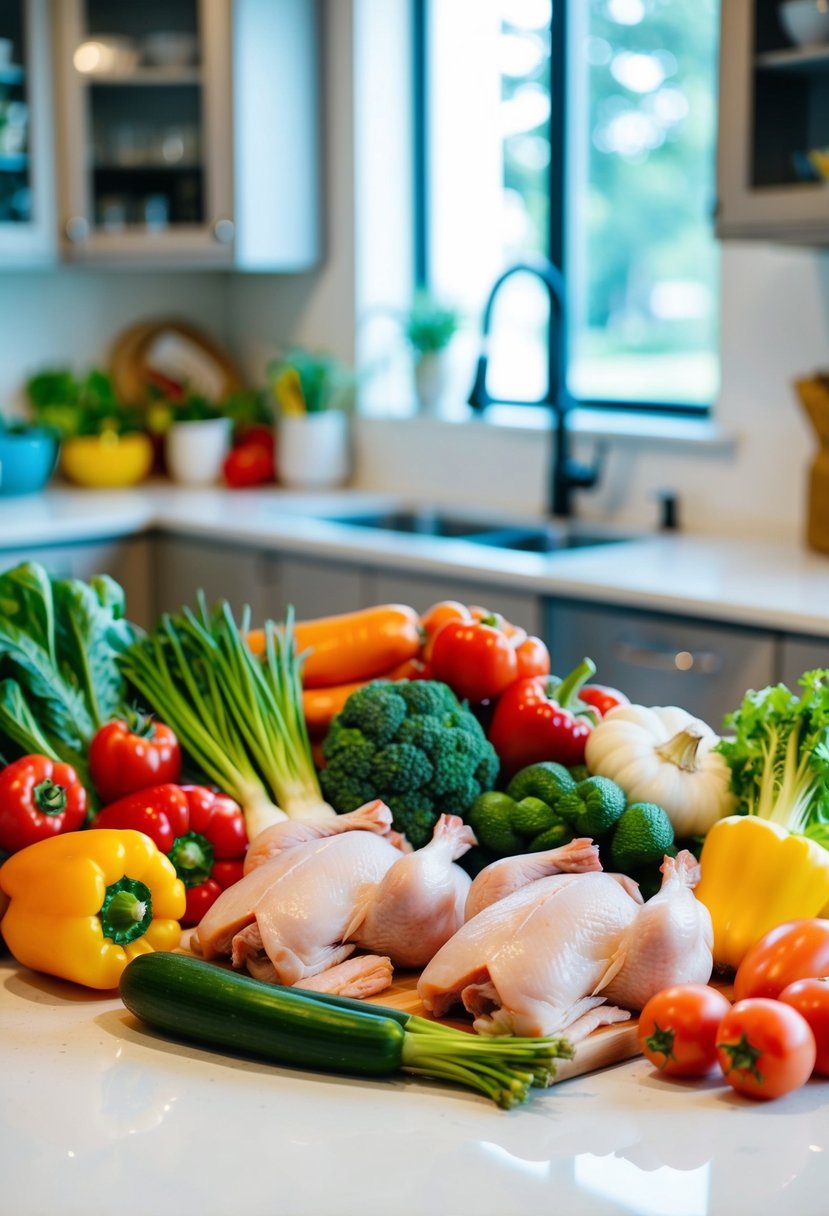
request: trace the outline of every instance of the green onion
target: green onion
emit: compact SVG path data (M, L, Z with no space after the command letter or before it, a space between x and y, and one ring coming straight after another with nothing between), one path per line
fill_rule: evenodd
M221 601L209 612L203 594L199 592L196 612L186 606L178 615L165 614L156 630L132 645L120 662L124 674L161 720L175 732L183 748L209 779L239 802L244 812L249 839L282 818L320 818L335 814L323 799L313 761L302 706L301 661L297 654L293 630L293 608L288 608L284 625L265 622L266 650L263 662L253 656L243 639L251 624L249 608L244 609L240 628L227 601Z

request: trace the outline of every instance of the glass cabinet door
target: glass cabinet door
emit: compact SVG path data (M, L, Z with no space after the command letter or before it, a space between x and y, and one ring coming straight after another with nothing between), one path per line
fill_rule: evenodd
M44 0L0 0L0 268L48 259L53 252L53 214L51 204L51 147L48 45Z
M720 127L718 177L719 200L718 233L722 236L767 237L802 243L829 244L829 25L823 40L798 41L782 16L780 0L730 0L721 7Z
M232 261L233 234L230 96L230 5L228 0L144 0L139 4L125 4L120 0L62 0L59 57L62 86L61 170L62 238L64 255L73 260L148 261L223 265Z

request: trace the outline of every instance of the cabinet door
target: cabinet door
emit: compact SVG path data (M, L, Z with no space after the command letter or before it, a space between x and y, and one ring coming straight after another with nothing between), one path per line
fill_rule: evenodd
M793 690L797 690L798 680L805 672L820 668L829 668L829 639L785 636L781 642L780 667L779 679Z
M829 46L793 47L778 17L779 4L765 0L728 0L721 9L717 232L720 237L774 238L820 244L829 240L829 210L823 176L811 163L808 153L825 149L829 141Z
M748 688L763 688L775 680L776 646L774 635L735 627L704 624L688 620L638 613L626 610L552 601L547 607L547 641L551 648L554 670L567 671L588 655L596 664L598 681L620 689L636 704L681 706L719 731L725 713L737 707Z
M266 615L277 620L283 619L288 604L293 606L296 620L307 620L338 613L355 611L364 606L366 590L364 573L360 567L331 561L280 556L267 561L267 588L265 608Z
M88 581L95 575L108 574L122 586L125 593L127 614L130 620L144 628L151 627L153 620L151 541L144 537L134 537L52 546L35 546L0 551L0 570L6 570L23 562L34 561L42 565L51 576L59 578L76 578Z
M542 625L541 599L532 595L513 591L486 583L467 582L452 578L415 575L377 570L367 578L366 589L371 603L401 603L410 605L419 612L423 612L436 602L447 599L459 600L465 603L479 604L503 615L506 619L536 635L541 635Z
M164 612L178 612L183 605L195 606L198 590L204 591L208 606L226 598L238 619L243 607L249 604L253 622L261 620L266 609L266 560L257 550L188 538L164 536L156 539L155 560L155 610L157 614Z
M47 0L6 0L0 6L0 38L11 46L10 53L0 61L0 263L4 268L49 264L55 257L53 189L52 105Z
M64 0L54 8L56 16L62 248L68 260L92 262L231 265L233 244L233 204L231 88L231 25L229 0L167 0L163 3L122 4L107 0Z

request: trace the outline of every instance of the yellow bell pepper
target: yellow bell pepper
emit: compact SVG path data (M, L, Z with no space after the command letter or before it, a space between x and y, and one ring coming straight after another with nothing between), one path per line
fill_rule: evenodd
M174 950L181 938L180 919L185 912L186 891L172 864L147 835L134 830L92 829L58 835L35 843L12 855L0 869L0 887L11 899L2 921L2 934L11 953L24 966L97 989L114 989L128 961L139 953Z
M715 967L736 969L750 946L771 929L792 919L818 916L829 901L829 852L815 841L789 832L777 824L753 815L732 815L715 822L707 834L700 857L701 877L695 893L711 914L714 932L713 954Z

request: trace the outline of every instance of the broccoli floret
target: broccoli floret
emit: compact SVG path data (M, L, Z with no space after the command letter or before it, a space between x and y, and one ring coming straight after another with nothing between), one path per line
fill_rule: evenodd
M493 788L499 767L498 757L476 717L456 697L448 686L438 681L376 681L356 691L332 722L322 748L327 766L319 773L323 794L340 814L366 801L379 797L391 808L394 827L417 848L431 840L433 826L441 813L464 815L480 793Z

